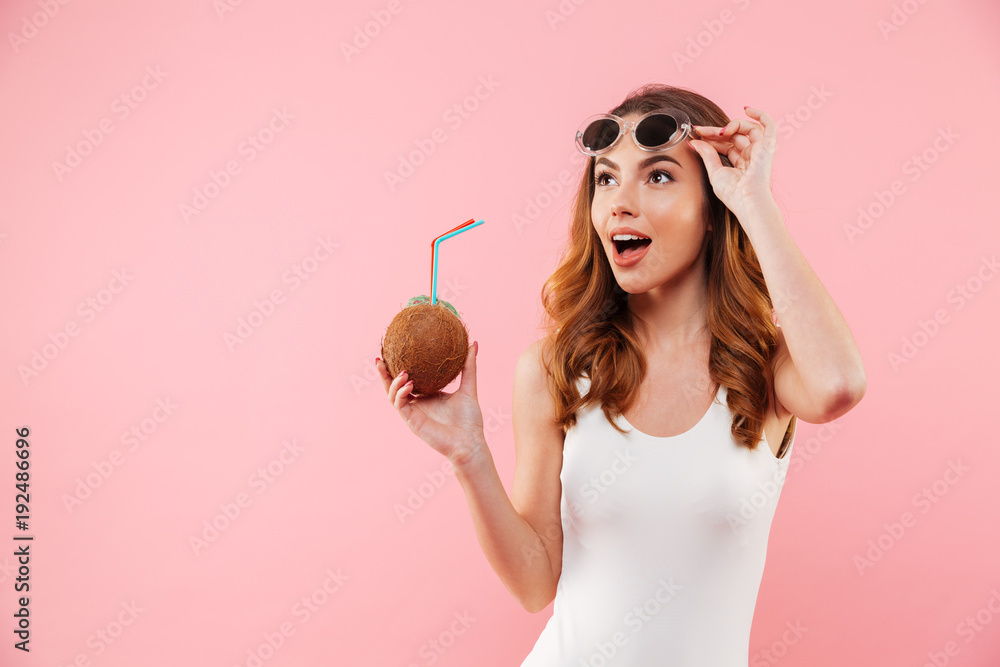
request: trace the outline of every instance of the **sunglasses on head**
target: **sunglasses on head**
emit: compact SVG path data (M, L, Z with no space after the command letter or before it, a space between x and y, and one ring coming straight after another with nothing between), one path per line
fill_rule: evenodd
M670 148L678 144L693 132L689 117L684 111L670 108L662 108L647 113L634 121L627 121L615 115L609 114L597 114L586 119L576 133L576 144L580 151L588 155L595 156L611 150L626 132L631 131L632 137L637 146L648 151L658 151Z

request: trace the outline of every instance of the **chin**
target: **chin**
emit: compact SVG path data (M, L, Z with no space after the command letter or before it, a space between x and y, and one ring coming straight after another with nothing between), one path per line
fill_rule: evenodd
M616 281L619 288L626 293L630 295L646 293L653 286L642 278L638 278L634 276L624 276L616 275Z

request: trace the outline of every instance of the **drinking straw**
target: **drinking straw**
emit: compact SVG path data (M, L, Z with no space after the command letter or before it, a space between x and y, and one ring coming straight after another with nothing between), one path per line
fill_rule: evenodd
M484 223L484 220L475 221L475 223L473 218L432 240L432 276L431 297L430 301L431 305L437 304L436 294L438 259L438 248L441 242L458 234L467 231Z

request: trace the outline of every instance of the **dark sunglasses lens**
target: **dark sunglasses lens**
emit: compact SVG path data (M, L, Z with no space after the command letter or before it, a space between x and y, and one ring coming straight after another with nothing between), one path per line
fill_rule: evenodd
M599 151L608 147L618 137L620 129L618 123L611 119L603 119L592 122L586 129L583 134L582 141L585 147L594 151Z
M646 147L652 148L660 146L667 143L678 129L676 120L671 116L664 114L655 114L644 119L636 128L636 135L639 142Z

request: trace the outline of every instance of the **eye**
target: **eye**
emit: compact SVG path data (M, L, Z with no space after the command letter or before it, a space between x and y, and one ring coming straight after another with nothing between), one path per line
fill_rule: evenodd
M670 182L674 180L668 172L661 170L655 170L649 175L652 180L656 175L660 175L664 176L669 180L659 182Z
M603 181L604 177L612 177L608 172L604 171L599 173L595 177L594 182L596 186L601 186L605 184Z
M661 170L653 170L650 174L649 179L655 184L664 184L675 181L668 171ZM602 171L595 176L594 181L594 185L598 187L609 184L604 181L605 177L613 179L610 173L606 171ZM652 180L658 178L667 180Z

